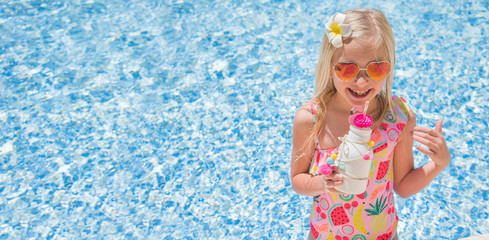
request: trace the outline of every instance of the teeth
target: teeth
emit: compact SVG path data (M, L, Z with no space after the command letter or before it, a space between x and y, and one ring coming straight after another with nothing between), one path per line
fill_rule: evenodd
M361 96L362 96L368 93L368 90L366 91L361 92L363 91L356 91L352 90L354 94Z

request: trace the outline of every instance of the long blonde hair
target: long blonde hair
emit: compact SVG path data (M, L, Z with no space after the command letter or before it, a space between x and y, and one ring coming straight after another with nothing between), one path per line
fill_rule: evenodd
M374 126L378 126L384 118L390 108L392 92L393 73L395 65L395 43L393 33L390 25L382 12L375 9L370 10L366 9L353 9L343 13L346 17L344 23L351 25L352 33L349 38L354 39L368 39L372 46L382 49L383 47L388 55L391 65L391 69L383 89L376 97L376 101L379 105L374 108L376 109L372 116L374 120ZM332 59L337 49L329 41L325 33L323 37L319 60L316 71L314 96L312 100L316 106L316 117L313 134L316 135L324 128L326 108L327 104L333 97L336 92L331 74L332 66Z

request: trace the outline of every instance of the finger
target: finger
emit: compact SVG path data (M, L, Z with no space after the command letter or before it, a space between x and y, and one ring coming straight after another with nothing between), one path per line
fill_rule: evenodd
M435 129L423 126L417 126L412 130L415 132L421 132L429 134L435 136L439 135L439 134Z
M335 187L343 185L343 181L335 181L333 182L334 186Z
M441 119L439 119L436 124L434 129L432 128L427 127L423 126L417 126L412 130L420 132L429 133L430 135L437 136L443 135L442 128L443 124L443 120Z
M415 135L413 137L415 141L420 143L426 146L431 149L435 148L435 144L431 141L425 137L422 137Z
M339 184L341 185L343 181L342 179L330 179L326 181L330 183L330 184L335 186Z
M438 146L438 147L444 144L445 140L443 134L436 131L437 130L431 129L430 133L423 132L419 131L413 131L412 135L413 137L417 135L418 139L422 138L432 143L433 144L428 146L434 148L432 147ZM427 145L424 141L423 144Z
M443 120L441 119L439 119L436 124L435 127L435 129L438 133L443 134L442 130Z
M343 176L342 174L335 174L333 178L332 179L332 180L337 181L342 181L344 177Z
M413 132L413 137L416 137L425 139L425 140L433 142L436 141L437 137L433 136L428 133L420 132Z
M342 181L343 179L343 175L341 175L343 174L333 173L329 175L323 175L323 179L327 181Z
M327 187L332 188L330 187L334 187L341 186L343 183L343 181L336 181L331 180L327 181Z
M336 181L328 180L326 181L325 182L325 186L324 186L326 190L330 191L335 187L341 186L343 183L343 181Z
M423 147L418 145L417 147L416 145L417 150L418 150L429 157L435 154L434 152Z
M440 150L440 146L435 143L431 142L424 142L418 141L418 142L423 144L425 146L422 146L428 149L428 151L430 151L435 154L439 152Z

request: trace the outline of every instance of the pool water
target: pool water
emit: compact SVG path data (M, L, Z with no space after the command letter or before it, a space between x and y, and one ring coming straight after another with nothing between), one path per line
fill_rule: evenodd
M306 237L311 198L296 194L291 188L289 177L292 120L297 108L313 94L314 74L325 23L333 13L357 7L378 8L385 13L395 32L397 58L394 93L405 97L417 116L419 125L433 126L440 117L445 120L444 131L452 156L452 163L425 190L407 199L395 199L400 221L398 229L401 239L455 239L489 233L489 167L488 100L489 90L489 3L485 1L344 1L333 4L326 1L232 1L80 0L70 1L0 0L0 239L85 239L300 239ZM429 159L416 152L415 166L427 163Z

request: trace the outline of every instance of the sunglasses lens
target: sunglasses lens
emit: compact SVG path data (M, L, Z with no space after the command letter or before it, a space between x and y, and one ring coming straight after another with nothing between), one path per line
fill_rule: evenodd
M334 68L336 75L341 79L345 81L348 81L356 77L359 71L359 66L353 63L337 63Z
M372 62L374 63L370 63L367 67L367 72L369 76L370 77L375 80L380 80L384 78L389 74L391 66L389 62Z

